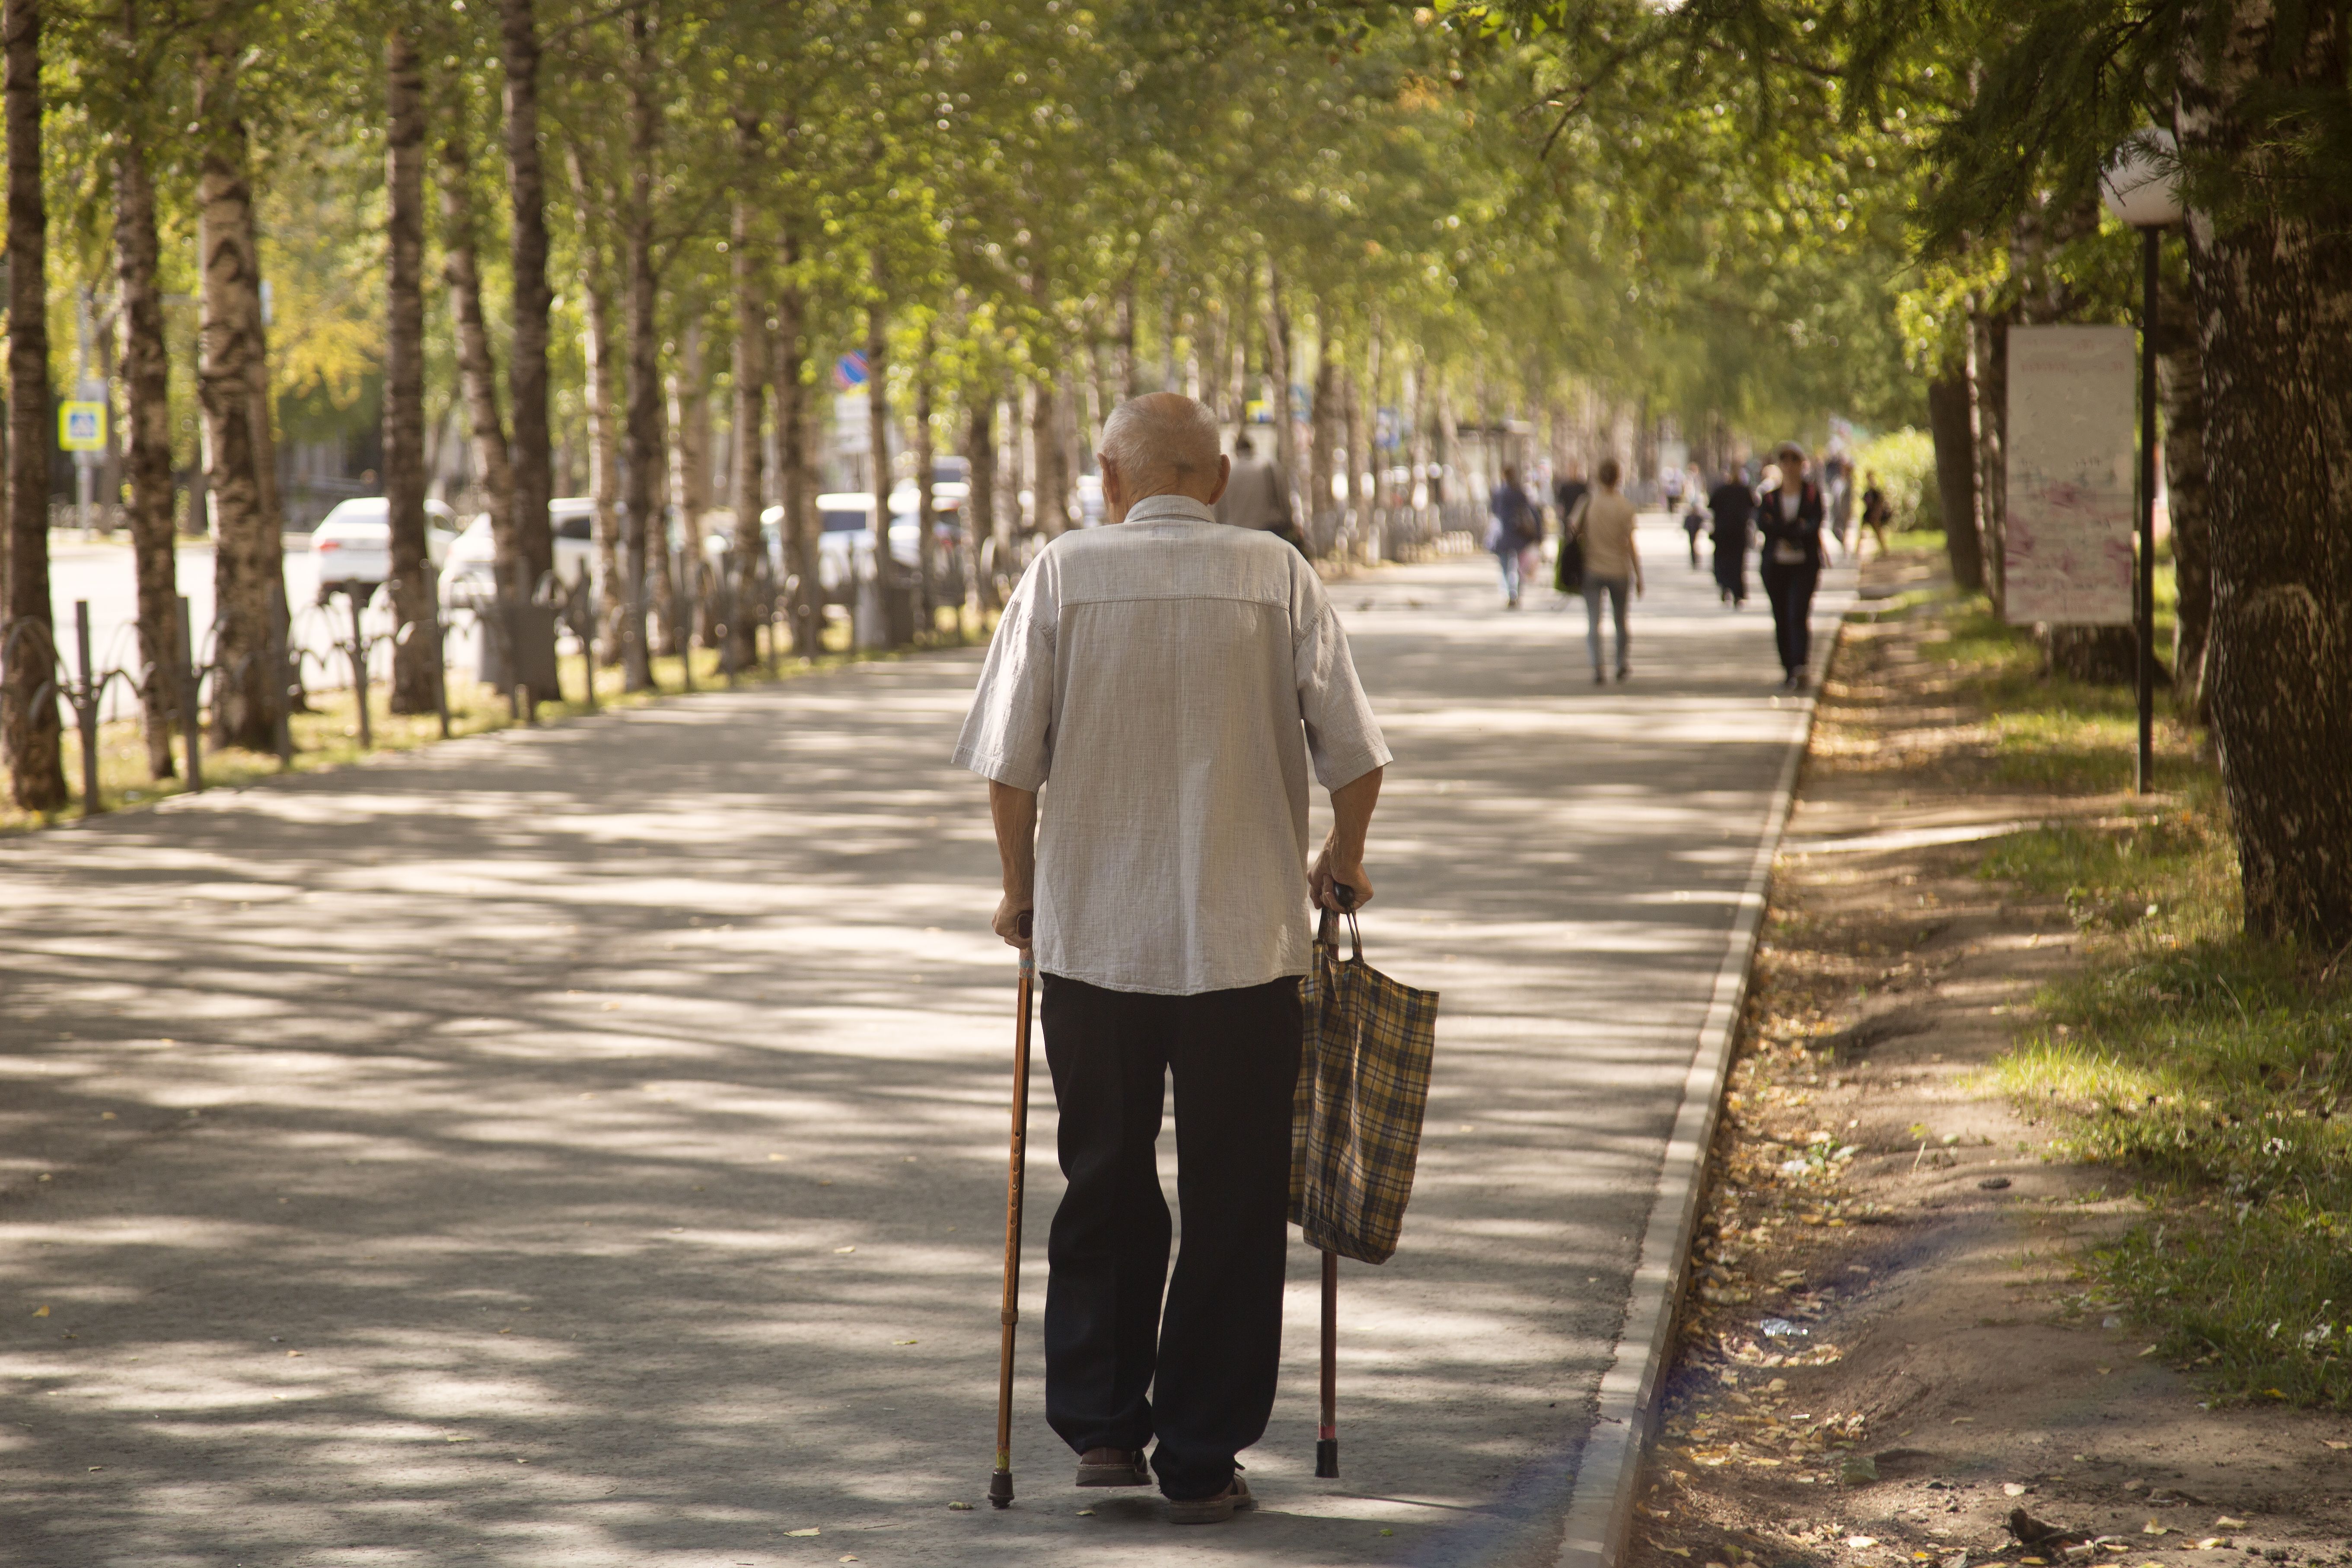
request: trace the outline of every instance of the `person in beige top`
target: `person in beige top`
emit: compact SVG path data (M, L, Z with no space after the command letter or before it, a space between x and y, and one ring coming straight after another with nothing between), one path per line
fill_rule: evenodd
M1644 586L1635 535L1635 508L1620 491L1621 467L1613 458L1601 460L1596 471L1597 488L1585 508L1580 534L1584 563L1582 592L1588 613L1588 646L1595 684L1606 683L1601 626L1601 605L1604 595L1612 604L1614 623L1616 679L1622 683L1629 678L1628 592L1639 596Z

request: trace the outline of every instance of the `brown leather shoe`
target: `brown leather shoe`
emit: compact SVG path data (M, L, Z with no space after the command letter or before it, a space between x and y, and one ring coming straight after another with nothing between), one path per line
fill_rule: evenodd
M1098 1447L1083 1453L1077 1468L1076 1484L1080 1487L1128 1487L1150 1485L1152 1479L1142 1450L1127 1450L1110 1447Z
M1225 1490L1206 1499L1169 1500L1169 1518L1173 1524L1201 1524L1229 1521L1238 1510L1255 1509L1255 1503L1243 1477L1237 1473Z

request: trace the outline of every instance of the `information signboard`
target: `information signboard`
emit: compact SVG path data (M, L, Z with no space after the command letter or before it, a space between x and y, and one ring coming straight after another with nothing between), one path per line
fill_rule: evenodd
M2012 624L2128 625L2134 621L2135 336L2126 326L2014 326L2008 333L2007 512L2003 555L2006 616Z
M63 450L79 452L102 450L105 443L106 405L103 402L85 401L63 401L58 405L59 447Z

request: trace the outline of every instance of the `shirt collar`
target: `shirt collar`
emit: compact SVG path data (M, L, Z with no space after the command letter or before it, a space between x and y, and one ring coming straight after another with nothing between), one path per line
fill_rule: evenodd
M1134 503L1127 514L1126 521L1130 523L1174 519L1208 522L1215 521L1215 513L1210 506L1192 498L1174 494L1161 494L1144 498Z

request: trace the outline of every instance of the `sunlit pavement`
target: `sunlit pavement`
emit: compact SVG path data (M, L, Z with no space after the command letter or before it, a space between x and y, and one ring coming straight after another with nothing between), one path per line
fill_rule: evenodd
M1403 1248L1386 1268L1343 1269L1339 1481L1314 1480L1314 1258L1294 1248L1284 1387L1267 1439L1244 1457L1263 1508L1226 1527L1172 1531L1148 1493L1077 1489L1042 1415L1038 1336L1045 1226L1060 1192L1040 1070L1013 1510L988 1510L1013 963L985 929L996 875L981 785L945 763L978 656L927 657L445 746L0 845L0 1562L37 1565L1015 1563L1549 1561L1566 1479L1618 1321L1658 1158L1797 709L1772 697L1778 672L1760 599L1735 616L1658 525L1628 687L1591 685L1580 607L1501 613L1486 556L1390 571L1334 587L1396 754L1374 830L1368 956L1445 996L1429 1130Z

